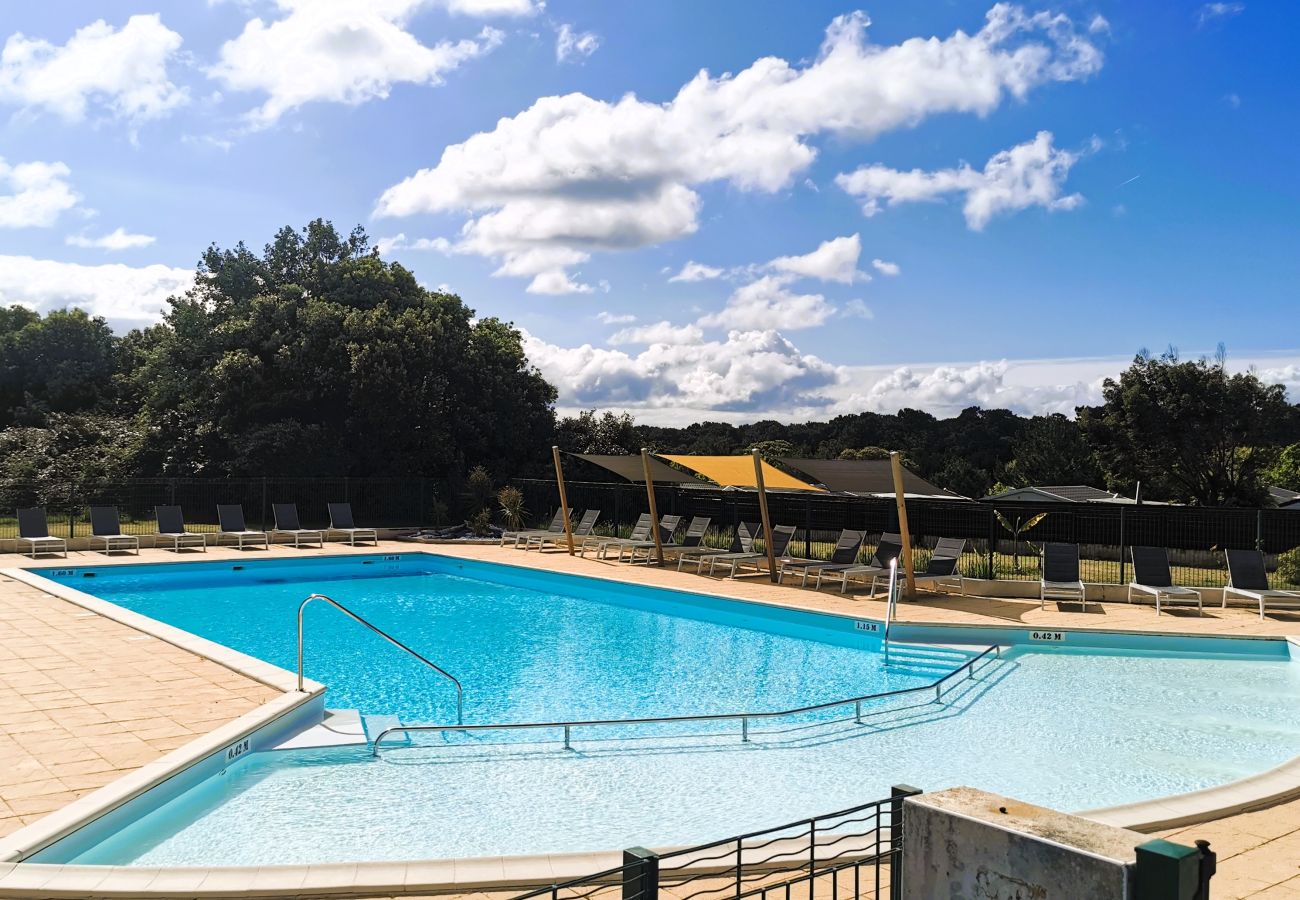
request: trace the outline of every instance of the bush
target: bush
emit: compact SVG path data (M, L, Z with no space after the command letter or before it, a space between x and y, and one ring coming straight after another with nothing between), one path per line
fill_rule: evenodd
M1277 569L1277 576L1282 582L1292 585L1300 585L1300 546L1279 555Z
M492 514L490 509L485 508L474 514L469 520L468 524L474 536L483 537L491 534Z
M483 465L477 465L468 473L467 486L472 509L476 512L488 508L493 492L492 477Z
M497 494L497 500L502 512L503 522L508 529L517 531L522 527L527 515L522 492L513 486L507 486L499 490Z

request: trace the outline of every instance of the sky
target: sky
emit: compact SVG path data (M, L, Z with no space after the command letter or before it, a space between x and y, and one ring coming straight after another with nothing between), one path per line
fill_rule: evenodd
M1230 365L1283 383L1299 401L1300 168L1296 164L1300 61L1293 44L1300 7L1278 2L913 2L534 0L63 0L0 3L0 302L46 310L77 305L125 330L158 321L168 296L184 291L206 246L264 245L277 229L324 217L345 230L361 224L384 255L409 267L426 287L457 292L477 314L515 322L531 360L560 389L559 410L628 409L642 422L802 420L912 406L946 417L969 405L1071 414L1143 348L1197 357L1225 344Z

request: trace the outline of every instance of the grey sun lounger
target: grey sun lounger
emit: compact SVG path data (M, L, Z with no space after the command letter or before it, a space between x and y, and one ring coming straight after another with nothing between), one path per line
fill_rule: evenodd
M355 523L351 506L349 502L331 502L327 504L330 524L326 534L341 534L346 535L349 545L355 546L358 540L364 542L369 541L377 546L377 529L358 527Z
M1131 554L1134 576L1128 587L1128 602L1133 602L1135 592L1154 596L1157 616L1161 613L1162 605L1177 604L1195 604L1199 614L1203 615L1203 597L1198 591L1173 584L1167 549L1160 547L1131 547Z
M761 553L752 550L747 553L728 553L708 557L710 575L714 574L717 564L722 563L729 568L729 578L734 579L741 565L750 565L759 571L769 558L767 551ZM778 561L786 555L789 546L797 529L793 526L780 525L772 527L772 547L773 555Z
M170 544L170 549L177 552L184 547L200 547L204 553L207 547L207 534L188 531L184 523L181 506L169 505L171 506L156 506L155 511L158 533L155 539L155 546Z
M561 531L553 533L549 532L528 536L525 540L525 550L530 549L535 543L539 552L548 544L558 547L567 547L565 532ZM600 509L590 509L585 511L577 525L573 527L573 535L575 539L575 548L577 540L586 538L592 534L600 516Z
M118 507L91 506L90 511L91 531L90 540L92 544L101 543L100 551L106 553L133 551L138 555L139 551L139 540L137 536L122 534Z
M711 517L696 516L691 519L683 536L679 542L668 541L660 543L665 561L675 555L700 547L711 523ZM648 546L644 548L646 552L646 564L650 561L651 554L654 549L653 542L649 542ZM632 549L632 562L636 563L636 548Z
M300 548L303 542L314 543L319 547L323 548L324 538L324 531L317 529L306 529L301 526L296 503L273 503L272 507L275 524L270 533L271 539L280 534L292 537L294 548Z
M269 540L266 532L250 530L246 526L242 505L237 504L229 505L217 504L219 529L216 540L219 545L222 538L232 538L236 541L238 549L243 550L246 543L261 544L269 548Z
M544 529L523 529L516 531L503 531L501 538L500 546L505 546L507 541L511 541L516 548L521 547L521 541L525 541L528 537L536 535L545 535L563 532L566 515L566 511L562 506L555 513L549 526Z
M854 566L867 532L848 529L843 529L828 560L822 560L795 558L782 558L778 564L778 580L783 580L786 573L802 572L801 586L807 586L809 573Z
M638 549L643 549L647 551L647 563L651 552L654 548L653 531L648 530L645 538L640 540L628 539L616 545L618 551L618 560L622 560L623 552L628 551L630 562L635 562L635 554ZM673 534L683 518L678 515L664 515L659 518L660 544L671 543Z
M851 579L871 580L870 595L874 596L878 579L889 575L891 563L900 556L902 548L900 535L896 533L882 533L880 541L871 561L867 564L842 567L822 567L817 572L816 588L820 589L823 577L839 578L841 582L841 593L846 593Z
M914 581L917 587L924 585L933 590L945 587L952 587L954 582L964 597L964 579L959 570L959 562L967 543L966 539L950 538L939 538L925 570L914 574Z
M1087 606L1086 589L1080 575L1080 551L1078 543L1047 542L1043 544L1042 567L1040 582L1040 609L1045 609L1048 599L1064 602L1078 603L1082 608Z
M762 526L757 523L740 522L737 526L731 545L727 548L719 548L700 545L689 547L676 551L679 572L687 561L696 561L697 573L702 572L703 564L712 556L752 552L755 536Z
M60 552L65 559L67 555L67 545L64 539L50 536L46 511L42 508L17 509L18 535L16 539L16 552L34 559L39 555ZM23 554L19 549L25 543L29 551Z
M628 538L622 538L615 536L593 534L586 537L579 546L579 556L585 556L585 551L589 548L595 551L597 558L605 558L610 547L616 546L628 543L638 543L643 541L651 535L651 517L649 513L642 513L634 525Z
M1230 594L1257 602L1261 621L1265 618L1267 607L1272 606L1282 609L1300 609L1300 592L1273 589L1269 586L1263 552L1256 550L1229 550L1225 551L1229 575L1228 585L1223 589L1222 607L1226 607Z

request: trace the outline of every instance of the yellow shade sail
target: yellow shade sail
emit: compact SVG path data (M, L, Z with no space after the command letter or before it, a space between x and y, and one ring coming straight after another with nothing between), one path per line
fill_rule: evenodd
M658 454L663 458L698 473L720 485L736 487L756 488L754 464L752 456L707 456ZM762 467L765 488L772 490L795 490L819 492L824 490L777 469L763 460Z

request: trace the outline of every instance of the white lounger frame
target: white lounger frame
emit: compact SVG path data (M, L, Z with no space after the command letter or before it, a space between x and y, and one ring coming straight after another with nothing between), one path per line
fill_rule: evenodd
M1223 588L1223 594L1221 608L1226 608L1230 594L1257 602L1259 607L1259 616L1261 620L1265 619L1267 607L1271 602L1276 603L1278 608L1300 610L1300 592L1279 590L1251 590L1229 586Z
M1175 585L1167 586L1157 586L1140 584L1136 582L1130 582L1128 586L1127 597L1129 603L1133 602L1135 592L1155 597L1155 605L1157 615L1161 614L1163 605L1186 605L1195 604L1198 609L1198 614L1203 615L1203 598L1200 592L1190 588Z

